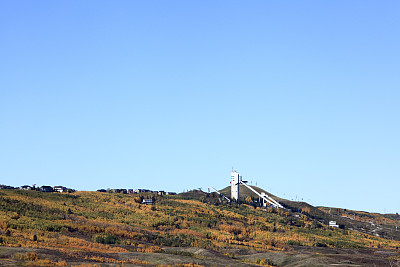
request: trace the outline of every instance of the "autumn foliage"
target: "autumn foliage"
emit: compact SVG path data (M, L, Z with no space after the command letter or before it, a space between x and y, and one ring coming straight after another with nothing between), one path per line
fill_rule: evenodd
M325 225L321 225L306 216L295 218L283 210L255 208L249 205L212 205L199 200L185 199L178 196L159 197L150 196L155 199L155 206L141 204L142 196L93 192L57 193L45 193L33 191L11 190L1 190L0 195L0 243L4 246L17 247L48 248L58 251L69 257L82 258L98 262L122 264L127 263L146 264L133 258L128 261L118 260L111 253L131 252L152 253L163 252L163 247L199 247L223 252L229 248L246 248L259 251L272 250L287 250L292 246L316 246L320 244L330 247L352 248L373 247L392 249L400 246L400 242L376 237L356 232L330 228ZM32 264L39 262L44 265L57 264L61 267L64 262L55 262L51 263L32 254L15 256ZM271 262L259 261L259 265L269 266ZM302 213L307 214L308 210L304 209Z

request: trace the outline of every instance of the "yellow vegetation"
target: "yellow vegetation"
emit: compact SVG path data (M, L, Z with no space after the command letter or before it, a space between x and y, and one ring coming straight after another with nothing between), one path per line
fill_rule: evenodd
M218 250L229 248L249 248L260 251L271 250L281 251L288 249L290 245L314 246L321 244L331 247L355 248L360 247L377 247L389 249L400 247L400 242L371 236L365 234L322 226L318 229L312 229L313 220L306 217L292 218L287 211L270 208L266 211L262 209L255 209L248 205L223 205L215 206L195 200L180 199L176 197L157 198L154 206L140 204L139 198L121 194L107 194L95 192L78 192L71 194L57 194L34 192L23 192L19 190L2 190L0 196L0 239L3 246L18 247L45 248L56 250L66 256L100 262L121 264L126 263L147 264L138 260L121 261L114 258L109 254L131 251L149 253L162 252L162 246L199 247ZM16 254L13 258L34 264L65 266L65 262L52 262L47 259L40 259L34 254ZM301 210L305 214L311 213L308 207ZM260 262L256 264L268 266L268 262ZM360 212L355 218L364 218ZM99 234L105 238L98 239Z

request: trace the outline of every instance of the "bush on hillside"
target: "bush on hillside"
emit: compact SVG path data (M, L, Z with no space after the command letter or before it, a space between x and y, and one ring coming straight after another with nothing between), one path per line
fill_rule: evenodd
M291 240L287 241L288 246L289 245L302 246L303 245L300 241L296 240Z
M316 245L314 246L319 247L327 247L327 244L319 242L318 242L314 244Z
M117 239L114 235L103 233L99 234L98 234L93 237L93 241L98 243L105 244L115 244L117 240Z

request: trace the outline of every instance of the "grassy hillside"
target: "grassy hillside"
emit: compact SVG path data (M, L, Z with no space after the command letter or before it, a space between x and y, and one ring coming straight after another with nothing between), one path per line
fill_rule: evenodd
M291 260L298 255L303 255L304 266L313 262L325 262L337 263L340 255L355 254L348 251L372 251L367 258L376 265L396 259L398 249L400 242L358 232L331 228L321 224L305 213L298 214L270 208L266 211L249 205L225 204L219 200L218 195L195 191L174 196L145 195L156 200L154 205L140 204L142 195L130 195L92 192L58 193L45 193L33 191L11 190L0 190L0 266L8 262L42 266L103 263L113 264L166 265L193 264L208 266L242 266L259 265L300 266L301 261ZM385 254L374 255L379 250ZM334 250L334 256L326 256ZM324 210L318 209L321 213L325 214Z
M353 230L389 239L400 240L400 214L386 214L370 213L361 211L357 211L345 209L325 207L314 207L305 202L296 201L292 201L278 197L256 186L250 186L258 192L264 192L280 203L286 208L290 210L294 213L300 213L323 224L328 224L329 221L336 221L337 224L348 230ZM254 199L258 199L257 195L243 185L240 185L239 192L239 199L244 202L248 195ZM230 187L226 187L219 192L223 193L230 198Z

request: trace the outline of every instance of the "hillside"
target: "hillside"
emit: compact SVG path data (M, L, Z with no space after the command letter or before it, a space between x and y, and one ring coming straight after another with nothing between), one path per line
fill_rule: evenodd
M129 195L125 194L93 192L51 193L17 190L0 190L0 265L15 265L60 266L85 264L89 266L94 264L156 266L239 266L323 266L331 264L361 264L365 266L384 266L397 261L399 242L359 232L333 228L323 225L303 211L298 214L283 210L258 208L245 204L227 204L220 200L217 194L194 191L174 196L158 196L154 194ZM143 198L153 198L155 205L139 204ZM326 214L323 208L313 208L322 214Z
M292 201L278 197L256 186L250 186L258 192L264 192L266 193L285 207L295 213L300 213L309 217L323 224L328 224L329 221L334 221L344 229L353 230L377 236L400 241L400 214L387 214L383 215L378 213L372 213L329 207L315 207L305 202L296 201ZM249 196L256 200L259 199L257 195L246 187L240 184L239 195L240 200L244 202L246 197ZM231 193L229 186L219 191L229 197ZM399 229L395 229L397 225Z

